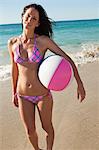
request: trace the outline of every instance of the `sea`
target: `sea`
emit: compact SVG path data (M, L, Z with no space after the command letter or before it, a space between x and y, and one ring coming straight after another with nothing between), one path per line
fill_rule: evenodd
M77 66L80 65L86 64L87 63L91 63L95 61L99 61L99 19L93 19L91 20L81 20L63 21L57 21L53 23L53 39L60 48L67 54L71 57ZM22 33L22 29L21 24L4 24L0 25L0 81L3 81L9 79L11 75L11 63L9 54L7 46L8 39L12 38L10 37L18 36ZM51 54L49 50L48 49L48 54L44 57Z

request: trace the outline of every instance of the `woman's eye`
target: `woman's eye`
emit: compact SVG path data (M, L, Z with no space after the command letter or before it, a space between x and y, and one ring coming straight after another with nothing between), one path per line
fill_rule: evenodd
M36 20L36 18L31 16L28 14L28 18L31 18L32 20Z
M31 17L31 19L36 20L36 18L35 17Z
M29 15L25 16L26 21L28 18L29 18L36 21L37 19L36 18L31 16L32 15L27 14Z
M29 18L30 16L31 15L26 16Z

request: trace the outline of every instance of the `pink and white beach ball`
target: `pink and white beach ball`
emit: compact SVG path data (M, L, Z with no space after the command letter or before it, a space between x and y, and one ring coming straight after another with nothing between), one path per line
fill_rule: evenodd
M53 55L51 56L50 56L45 59L44 60L41 64L39 68L38 74L39 78L39 79L43 85L47 88L51 90L58 91L60 91L64 89L69 86L69 85L71 82L73 78L73 70L71 64L64 58L58 55Z

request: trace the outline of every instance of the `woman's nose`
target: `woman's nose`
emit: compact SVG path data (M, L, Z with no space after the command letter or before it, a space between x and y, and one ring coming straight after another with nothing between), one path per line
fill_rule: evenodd
M32 18L30 16L28 19L28 22L31 22Z

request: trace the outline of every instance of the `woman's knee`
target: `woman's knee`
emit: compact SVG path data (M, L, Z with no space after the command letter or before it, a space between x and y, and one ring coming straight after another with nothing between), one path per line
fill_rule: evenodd
M26 133L28 137L30 137L34 135L36 131L36 128L32 126L30 127L26 127Z
M42 124L42 126L43 130L45 130L48 134L52 129L53 131L53 126L51 121L50 123L44 124Z

